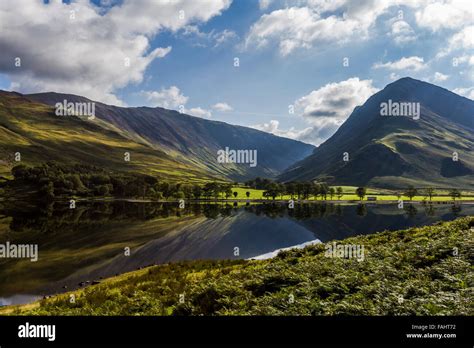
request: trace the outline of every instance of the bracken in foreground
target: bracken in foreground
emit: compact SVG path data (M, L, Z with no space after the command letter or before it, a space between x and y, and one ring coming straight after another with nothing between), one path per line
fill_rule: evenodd
M364 245L365 255L363 262L353 258L330 258L325 256L325 244L314 245L304 249L281 252L273 259L261 261L194 261L155 266L109 279L100 284L23 306L3 308L0 314L29 315L473 315L473 253L474 217L470 216L447 222L419 228L355 237L336 242L340 244ZM75 295L75 303L70 303L71 294Z

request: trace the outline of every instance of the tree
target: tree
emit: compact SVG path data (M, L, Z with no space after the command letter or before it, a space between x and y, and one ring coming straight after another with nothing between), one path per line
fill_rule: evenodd
M230 185L228 185L224 187L223 190L225 194L226 199L228 199L233 195L232 186Z
M336 192L338 199L340 200L343 195L343 191L342 187L337 187Z
M213 182L209 182L211 183L206 183L203 189L204 193L204 196L208 198L212 196L217 200L219 197L221 190L221 185L218 185L220 184Z
M236 191L233 192L234 198L237 198L238 194L238 192Z
M418 211L415 206L416 205L410 204L406 205L405 205L403 209L404 209L406 213L409 217L413 217L417 215Z
M449 193L449 194L452 198L454 202L456 198L461 198L461 192L457 189L451 189Z
M173 198L180 200L178 199L184 199L185 197L185 195L183 191L176 191L175 193L174 191Z
M303 183L303 197L304 199L308 199L312 192L312 183L308 182L304 182L306 183Z
M205 184L203 188L203 194L206 199L209 199L213 194L213 188L212 183L209 183L209 182Z
M301 182L297 182L295 187L296 193L298 200L300 199L300 196L303 191L303 184Z
M108 175L102 174L93 174L91 177L91 183L96 186L102 185L110 183L110 178Z
M22 179L26 177L28 173L28 168L24 165L20 165L13 167L11 170L12 176L13 174L14 179Z
M318 197L321 193L321 185L319 184L315 184L313 187L313 196L314 194L316 201Z
M186 198L186 199L190 200L193 196L193 186L189 184L185 184L181 186L181 190L184 194Z
M111 181L113 188L113 194L116 196L124 196L126 192L126 182L123 178L119 177L113 177L112 176ZM158 184L156 184L155 187L156 190L158 188ZM81 180L84 184L84 178L81 178Z
M362 201L366 194L366 188L364 187L358 187L355 191L356 195L358 196L361 201Z
M427 194L429 197L430 201L432 200L432 196L433 196L435 192L434 188L427 188L426 190Z
M193 188L193 197L197 200L201 197L202 193L202 191L201 186L197 185L194 185Z
M335 196L336 190L332 187L330 187L329 192L330 198L332 201L334 194Z
M292 200L296 192L296 187L295 183L291 182L285 184L285 188L286 192L291 196Z
M285 194L286 190L285 185L280 183L281 184L277 184L278 188L279 196L280 194L280 199L284 200L283 199L283 195Z
M250 197L250 193L248 190L246 193L246 197L249 198Z
M264 197L272 197L273 201L279 194L279 187L276 183L273 183L269 184L267 189L264 193Z
M356 214L359 216L365 216L367 213L367 208L365 204L359 203L356 208Z
M101 196L105 196L109 194L109 187L106 185L99 185L101 186L97 186L96 189L97 194Z
M167 199L171 196L172 192L172 190L171 185L167 182L163 182L160 186L160 190L163 194L163 196Z
M163 199L163 195L162 192L158 191L157 191L153 189L152 193L152 197L154 200L158 200L158 201Z
M212 190L214 198L216 201L219 197L220 193L222 189L221 185L217 183L212 183Z
M40 190L40 193L45 196L43 197L47 200L53 200L55 196L54 193L54 187L52 182L49 182L43 186Z
M329 191L329 188L327 184L323 183L321 184L320 185L320 191L321 197L325 200L327 199L327 195Z
M417 189L412 186L409 186L405 192L404 195L408 197L409 197L410 201L412 200L414 196L418 193Z

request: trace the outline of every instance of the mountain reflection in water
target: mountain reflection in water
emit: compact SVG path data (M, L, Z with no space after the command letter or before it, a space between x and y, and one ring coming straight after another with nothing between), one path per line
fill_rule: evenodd
M76 209L69 209L68 204L55 203L41 208L15 207L0 207L0 243L37 244L39 249L39 259L36 263L21 259L0 259L0 304L20 303L35 294L39 296L77 288L79 283L96 280L136 269L147 265L198 259L225 259L250 258L317 239L323 242L387 230L394 230L430 224L440 220L451 220L459 216L474 215L474 205L453 206L449 205L405 205L405 209L400 209L395 205L371 205L297 204L293 210L282 204L261 204L238 206L227 204L188 204L183 210L173 203L135 203L123 201L89 203L79 202ZM130 255L125 252L129 247Z

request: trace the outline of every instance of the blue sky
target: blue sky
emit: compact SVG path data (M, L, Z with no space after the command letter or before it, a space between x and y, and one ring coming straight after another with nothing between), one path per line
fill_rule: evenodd
M470 98L474 98L473 79L473 9L470 0L388 0L334 1L316 0L282 1L232 0L118 1L53 1L5 0L0 6L0 52L0 88L25 92L53 91L80 94L99 101L126 106L160 106L184 111L197 116L251 127L312 143L317 145L329 137L345 120L355 106L363 103L369 96L400 77L409 76L436 84ZM22 67L13 67L12 63L16 57L22 58ZM131 61L127 69L120 65L125 56ZM7 16L9 11L18 12L16 21ZM239 58L240 67L234 67L234 58ZM348 66L343 66L344 58L348 58Z

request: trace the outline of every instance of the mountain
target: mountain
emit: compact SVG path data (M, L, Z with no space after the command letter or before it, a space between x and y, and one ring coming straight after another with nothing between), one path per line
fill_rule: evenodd
M39 165L48 161L55 161L65 164L88 164L113 171L128 171L145 173L161 177L180 177L176 173L186 173L186 177L194 181L213 178L212 174L177 160L163 151L134 141L129 138L122 132L111 125L98 119L93 122L87 121L78 117L58 117L50 106L32 101L21 94L0 91L0 176L7 176L13 166L20 164L33 165ZM131 162L124 162L124 152L132 152ZM20 153L22 162L15 162L14 153Z
M403 78L388 85L382 90L370 97L362 106L356 107L347 120L332 137L315 149L311 155L292 166L278 177L283 181L289 181L323 179L336 184L345 185L359 185L392 188L403 188L410 184L419 187L446 187L474 188L474 101L463 97L437 86L410 78ZM398 103L419 103L419 117L393 116L382 116L384 107ZM343 157L347 151L350 160L344 162ZM453 161L453 153L457 153L459 160ZM412 111L416 111L416 104L410 104L414 107Z
M93 101L80 96L55 93L47 93L24 95L13 92L0 92L0 155L0 174L8 172L14 164L12 157L15 152L21 152L23 164L36 164L49 160L54 160L65 163L86 163L113 170L142 172L163 177L196 181L211 179L246 180L257 176L274 177L294 163L310 154L314 147L304 143L280 137L253 129L199 118L160 108L137 107L133 108L116 107ZM53 106L64 101L75 103L94 102L96 118L91 120L85 117L57 116ZM217 151L227 148L235 150L257 150L257 165L252 168L249 164L217 163ZM131 160L127 164L124 160L124 152L130 152Z

